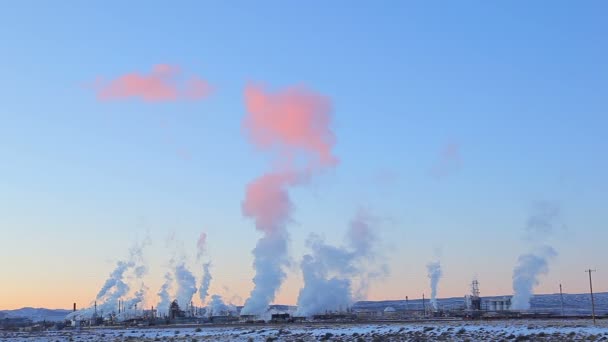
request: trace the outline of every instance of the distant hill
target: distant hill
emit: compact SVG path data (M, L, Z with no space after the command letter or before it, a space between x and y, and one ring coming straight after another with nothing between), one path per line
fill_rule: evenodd
M586 315L591 313L591 302L589 294L563 294L565 313L571 315ZM531 311L560 314L561 308L560 293L557 294L544 294L534 295L531 301ZM405 310L406 304L406 300L389 300L385 301L361 301L354 304L354 308L380 311L389 306L399 311ZM596 312L599 316L608 314L608 292L594 293ZM438 304L440 308L451 309L464 306L464 297L455 297L453 298L438 298ZM407 306L410 310L419 310L423 308L422 299L409 299ZM482 301L496 299L501 299L509 296L494 296L482 297ZM429 305L429 300L427 297L425 305Z
M0 310L0 319L11 318L27 318L35 322L44 321L63 321L67 315L71 312L70 310L38 308L24 307L24 308L13 310Z
M11 318L26 318L35 322L44 321L63 321L72 310L36 308L25 307L17 310L0 310L0 319ZM564 307L566 314L590 314L591 303L589 294L564 294ZM533 297L531 301L531 311L559 313L561 309L560 294L540 294ZM374 310L381 311L390 306L399 311L405 310L406 306L405 300L387 300L385 301L361 301L354 304L355 308ZM600 315L608 315L608 292L595 293L596 314ZM463 297L455 297L453 298L439 298L438 303L440 307L447 309L461 307L465 304ZM422 299L409 299L408 306L409 310L422 309ZM273 305L272 308L286 310L295 308L293 306L277 305ZM482 297L482 300L498 299L511 296L492 296L490 297ZM428 306L428 298L426 302Z

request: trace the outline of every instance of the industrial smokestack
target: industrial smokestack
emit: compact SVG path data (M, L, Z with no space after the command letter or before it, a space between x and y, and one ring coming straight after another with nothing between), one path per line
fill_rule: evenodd
M77 311L76 310L76 303L73 303L73 312Z

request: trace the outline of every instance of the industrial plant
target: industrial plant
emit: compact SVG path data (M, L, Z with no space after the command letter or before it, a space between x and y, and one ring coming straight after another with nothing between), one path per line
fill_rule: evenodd
M128 306L120 300L115 310L99 309L95 303L93 307L79 310L73 304L73 312L67 315L63 326L76 329L100 326L154 326L187 325L217 326L224 325L259 325L313 323L374 323L431 321L486 320L515 319L565 319L588 318L589 314L563 313L563 302L559 311L549 309L541 310L512 310L511 297L481 297L478 280L473 280L470 286L471 292L460 298L441 299L434 305L424 295L419 299L412 300L407 297L403 300L390 301L390 303L378 302L358 302L338 310L320 312L306 316L301 316L297 306L279 305L270 305L264 314L256 315L242 313L243 306L219 305L198 306L191 302L181 306L177 300L173 300L167 308ZM602 312L601 318L608 318L608 311Z

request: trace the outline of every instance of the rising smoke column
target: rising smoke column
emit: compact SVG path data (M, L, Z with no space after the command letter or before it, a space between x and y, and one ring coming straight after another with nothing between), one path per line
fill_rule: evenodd
M518 260L518 263L514 270L513 277L513 288L515 294L512 299L512 308L518 310L526 310L530 309L530 300L533 294L533 288L539 284L539 277L548 273L549 269L548 265L549 261L557 255L556 251L548 245L537 252L521 255Z
M198 241L197 242L197 260L199 260L200 261L206 252L207 237L206 233L202 232L199 237Z
M514 295L512 299L512 308L516 310L526 310L530 309L530 300L533 295L533 288L539 284L539 276L549 273L549 261L558 255L557 253L551 246L547 245L547 241L561 226L561 215L560 208L556 205L548 202L544 202L536 205L526 224L526 240L532 244L532 250L518 258L518 263L514 269L513 274L513 285Z
M105 282L103 286L100 290L96 298L100 305L106 305L110 307L117 307L119 299L128 293L129 287L124 281L124 275L129 269L133 267L133 263L126 261L118 261L115 269L111 273L109 277Z
M144 303L146 292L147 294L148 288L148 287L144 286L146 285L142 283L141 282L140 289L135 292L133 297L127 300L124 305L125 309L134 310L143 308L141 304Z
M439 281L442 275L441 266L439 261L434 262L427 263L427 270L428 276L430 280L431 293L431 297L430 302L433 309L436 310L438 309L437 299L436 297L437 293L437 289Z
M161 311L168 310L169 306L172 301L170 291L175 284L175 299L182 308L185 308L191 304L193 296L197 291L195 277L189 269L186 262L188 257L184 254L185 249L181 241L176 240L175 234L171 234L167 239L166 243L168 247L172 249L172 256L169 262L170 271L165 276L165 280L158 294L160 298L159 307Z
M284 267L287 263L287 249L288 233L286 227L290 220L293 206L289 196L289 189L295 185L304 183L317 170L338 164L337 158L332 155L334 137L330 129L331 110L330 99L301 87L292 87L276 93L268 93L261 87L250 85L245 88L245 100L247 112L243 125L254 145L261 149L274 152L276 156L274 169L251 182L247 187L242 209L244 215L253 219L258 230L264 234L253 251L256 274L253 279L254 287L242 310L241 314L263 314L274 298L285 277Z
M157 309L160 314L168 314L171 302L172 302L170 291L172 287L173 277L171 272L167 272L164 277L164 281L158 294L160 300L157 305Z
M203 275L201 281L201 285L199 289L199 296L201 301L201 305L205 303L206 298L208 295L209 288L212 277L210 273L211 262L206 262L208 263L203 264Z
M302 270L304 281L304 286L300 291L297 304L298 308L297 316L309 316L327 311L335 311L346 308L352 304L352 292L351 277L356 274L356 270L352 264L353 254L348 250L325 244L320 237L313 235L307 241L308 247L312 250L311 254L304 255L300 265Z
M226 305L223 300L222 296L216 294L211 296L210 303L208 307L207 314L209 316L213 316L226 315L231 313L236 312L236 308L232 305Z
M183 261L178 263L175 269L175 273L174 274L177 287L176 296L179 305L184 308L188 306L191 302L194 295L197 291L195 278L192 273L187 267Z
M344 310L353 304L353 282L358 276L360 296L365 294L369 282L369 278L377 272L367 272L366 268L374 258L373 245L376 240L369 222L369 217L361 210L351 222L347 235L347 247L337 247L326 244L319 236L313 234L308 239L307 246L311 249L311 253L304 256L300 264L304 279L304 286L300 291L298 298L298 310L297 315L304 316L309 316L329 311L335 311Z
M202 304L204 305L207 295L208 297L208 292L210 284L212 277L210 273L211 262L203 263L203 274L201 280L201 284L199 290L199 296ZM197 258L200 263L206 251L206 246L207 236L205 232L201 233L201 234L197 243Z
M69 314L65 319L90 319L95 314L102 316L118 311L118 300L124 300L128 307L138 304L143 302L147 288L141 280L147 271L144 261L143 254L143 250L150 242L147 236L142 242L135 242L129 250L129 258L117 261L116 266L104 283L97 295L95 301L97 305L95 309L92 302L90 307L84 308ZM130 297L129 293L132 285L135 285L134 281L140 281L140 288Z
M111 273L98 293L96 299L99 311L110 312L116 310L118 306L118 301L128 295L130 287L126 278L126 273L132 273L135 277L135 279L140 281L147 271L143 258L143 250L149 243L149 239L147 238L140 243L135 243L129 250L129 258L126 260L119 260L116 265L115 269ZM144 294L146 287L141 283L140 290L135 293L135 298L130 300L143 301Z

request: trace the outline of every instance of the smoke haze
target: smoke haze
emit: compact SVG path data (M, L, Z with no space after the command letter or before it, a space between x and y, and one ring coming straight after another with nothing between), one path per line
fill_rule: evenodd
M351 222L347 235L347 247L337 247L326 244L318 235L312 234L307 241L307 246L311 249L311 253L304 256L300 264L304 279L304 286L300 291L298 298L298 315L309 316L330 311L346 310L354 303L353 291L364 298L371 278L376 276L376 272L368 272L367 268L375 257L374 250L375 235L370 225L370 217L364 212L360 210ZM358 280L358 290L353 290L354 280Z

